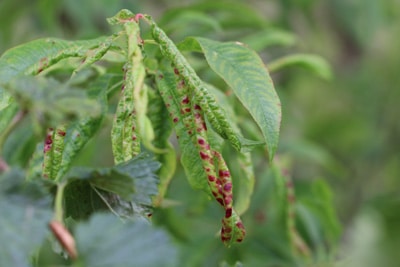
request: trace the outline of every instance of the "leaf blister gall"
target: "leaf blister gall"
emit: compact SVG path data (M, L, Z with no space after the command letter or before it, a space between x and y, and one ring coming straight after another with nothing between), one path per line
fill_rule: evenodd
M236 224L240 219L238 215L232 211L232 182L230 173L220 153L212 149L208 140L208 131L204 116L207 115L207 118L220 135L230 140L238 150L240 141L213 97L207 91L194 71L162 30L158 28L154 22L151 22L153 38L159 43L162 54L169 59L172 63L176 94L180 100L177 104L183 121L184 126L197 151L202 163L204 172L207 173L207 180L212 194L216 200L225 210L224 218L222 221L221 238L224 243L228 245L233 241L238 239L234 237L239 235L239 239L243 239L245 233L244 229L237 229ZM169 96L164 98L167 108L171 108L171 99L173 94L169 92ZM190 96L193 96L194 102L190 103ZM172 88L163 88L163 90L175 90Z

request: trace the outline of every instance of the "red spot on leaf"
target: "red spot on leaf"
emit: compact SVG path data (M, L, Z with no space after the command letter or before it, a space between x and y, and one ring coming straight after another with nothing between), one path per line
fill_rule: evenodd
M53 136L49 135L46 137L45 144L50 145L52 144L52 137Z
M188 104L190 101L188 97L189 96L185 96L182 100L182 102L181 100L182 104Z
M218 198L216 199L218 203L219 202L222 206L224 206L224 202L222 198Z
M224 177L230 177L230 173L229 170L219 170L219 175L221 178Z
M225 233L229 233L228 234L232 232L232 228L228 227L225 228ZM230 239L229 236L228 238Z
M198 144L203 145L205 144L205 140L201 138L198 138Z
M216 179L216 177L212 175L208 175L208 179L210 182L214 182Z
M225 218L230 218L232 215L232 208L228 208L225 213Z
M179 70L176 68L174 68L174 73L177 75L179 75Z
M173 119L174 124L175 123L177 123L179 119L176 117Z
M201 110L201 107L199 105L195 104L194 107L195 110Z
M244 226L242 222L237 222L236 225L239 229L243 229L244 231Z
M228 205L232 202L232 198L230 194L229 196L225 197L225 204Z
M232 188L232 184L230 183L228 183L224 185L224 190L226 191L230 191Z
M66 132L61 130L58 130L57 132L59 136L65 136L66 134Z
M199 153L202 160L206 160L210 158L209 155L202 151L199 152Z
M145 16L144 15L140 13L136 14L134 19L136 23L137 22L142 18Z

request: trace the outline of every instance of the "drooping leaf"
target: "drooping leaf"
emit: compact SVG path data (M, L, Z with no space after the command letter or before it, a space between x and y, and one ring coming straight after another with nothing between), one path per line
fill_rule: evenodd
M77 225L75 233L77 248L79 256L73 266L88 266L95 267L110 266L117 267L140 266L152 267L153 266L178 266L177 261L177 253L176 249L165 232L155 228L143 221L129 221L125 224L118 220L115 216L103 214L97 214L92 217L89 222Z
M249 207L254 187L255 180L255 176L253 168L253 163L249 152L237 151L238 155L237 159L233 159L234 164L229 164L231 160L227 160L233 175L233 184L235 199L235 209L238 214L239 215L243 214ZM228 100L227 96L217 89L211 85L207 84L208 91L214 95L221 106L224 110L229 121L231 121L233 126L236 131L240 133L240 129L237 125L237 118Z
M176 93L176 80L173 72L169 71L165 71L160 73L156 80L157 81L157 85L164 100L170 111L172 117L170 119L174 121L174 127L178 140L181 151L181 162L190 185L195 189L203 190L211 195L207 180L207 175L203 168L201 159L198 155L198 150L185 127L180 110L180 100Z
M332 71L327 61L323 58L317 55L305 54L292 54L277 59L271 62L267 65L270 72L274 72L286 67L295 66L300 66L305 68L313 72L322 78L329 80L332 78Z
M277 148L278 143L281 118L281 108L279 99L267 70L262 61L257 54L240 43L232 43L234 42L223 43L198 37L192 37L187 39L180 47L184 49L203 52L209 65L217 74L221 76L230 87L241 102L248 110L260 128L265 139L271 161Z

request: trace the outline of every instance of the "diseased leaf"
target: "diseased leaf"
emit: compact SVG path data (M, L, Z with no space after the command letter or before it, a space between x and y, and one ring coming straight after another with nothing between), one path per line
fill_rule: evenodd
M154 228L146 222L142 221L130 221L123 223L113 215L97 214L91 218L89 222L77 225L75 233L77 248L79 255L78 259L73 266L82 266L101 267L105 266L122 267L137 266L156 267L163 266L170 267L178 266L177 259L177 251L167 235L163 230Z
M190 185L195 189L203 190L204 191L211 195L207 180L207 175L203 168L202 161L198 154L198 150L185 127L180 110L180 101L175 89L176 89L176 82L174 73L170 71L164 71L157 76L156 79L157 85L164 100L169 109L171 118L170 120L174 121L174 126L181 151L181 162Z
M269 74L262 61L257 54L240 43L229 42L223 43L198 37L192 37L187 39L183 45L187 50L191 47L196 51L200 47L205 56L208 63L213 70L224 79L244 106L248 109L253 118L261 129L266 142L270 159L271 161L277 148L279 136L279 131L281 119L281 109L280 102L275 90Z
M254 188L255 180L255 176L253 167L253 163L251 159L251 154L248 152L238 151L238 158L233 160L234 164L229 164L231 161L227 161L233 174L233 184L235 199L235 205L234 205L236 212L240 215L244 213L248 208L250 204L251 199ZM232 124L235 130L239 133L241 132L237 124L237 118L230 104L226 95L216 88L211 85L207 84L207 88L216 98L225 112L228 119Z

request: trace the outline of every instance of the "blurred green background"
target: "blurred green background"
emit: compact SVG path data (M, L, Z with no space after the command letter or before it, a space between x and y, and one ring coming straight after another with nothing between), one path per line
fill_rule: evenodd
M272 75L278 93L282 101L283 117L278 158L288 159L291 176L295 183L300 203L333 200L334 210L319 214L327 220L315 234L299 225L300 232L313 250L313 266L392 266L400 260L400 196L398 188L400 184L400 87L400 0L332 0L328 1L308 0L196 1L59 0L1 0L0 5L0 54L13 46L38 38L50 36L68 39L91 38L111 32L105 20L123 8L152 15L177 42L189 35L199 35L220 40L237 40L247 43L261 54L267 66L274 59L293 53L310 53L322 56L330 63L333 71L331 79L298 65L286 68ZM209 214L215 213L201 194L194 194L180 174L173 182L168 197L177 201L188 201L174 210L161 210L155 213L155 221L164 225L179 239L188 241L186 261L189 266L212 266L224 259L231 265L238 257L248 266L288 266L295 264L280 246L279 235L269 228L263 212L280 204L273 195L270 175L262 153L254 152L253 157L256 163L257 186L251 207L244 220L250 221L249 229L252 240L227 252L215 240L209 241L209 229L205 226L218 220L218 215L213 216L204 215L206 209ZM183 225L182 215L192 221ZM301 208L299 204L296 211L301 218ZM336 224L335 211L341 224ZM197 236L191 239L190 230ZM276 35L267 40L262 36L272 36ZM108 162L108 158L96 160Z

